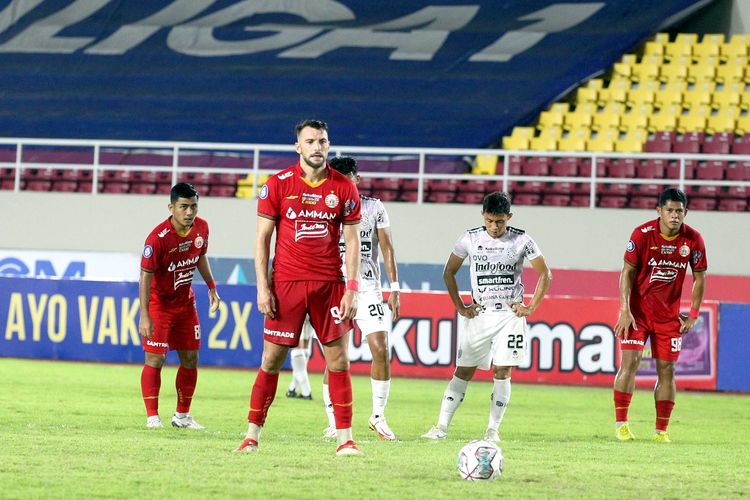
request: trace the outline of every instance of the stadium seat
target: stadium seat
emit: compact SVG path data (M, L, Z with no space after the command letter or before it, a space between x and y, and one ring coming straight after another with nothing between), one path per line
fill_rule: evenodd
M152 183L158 182L157 181L158 176L156 172L152 171L131 171L131 182ZM239 180L239 176L235 181Z
M593 115L591 127L594 130L598 131L607 129L618 128L620 127L621 113L617 113L608 111L603 111Z
M607 173L607 168L609 164L609 159L605 158L597 158L596 173L596 177L599 178L606 177ZM591 160L587 158L580 160L579 165L579 172L581 176L586 177L591 177Z
M105 181L103 186L102 193L119 194L124 194L129 192L130 188L130 182L109 181Z
M711 161L702 161L698 163L695 175L696 179L705 180L722 180L724 177L724 172L728 166L726 161L713 160Z
M656 81L659 76L659 65L657 64L647 62L645 63L641 63L633 64L631 67L630 77L632 81L637 82Z
M586 150L586 141L588 134L588 130L581 129L570 132L567 137L561 138L558 142L557 150L565 152L580 152Z
M693 197L690 201L690 209L694 210L707 211L711 211L717 209L717 202L716 198L707 198Z
M0 181L0 190L14 190L15 188L14 180L10 179L3 179L1 180Z
M608 169L608 178L632 178L636 176L636 160L629 158L619 159L612 160Z
M663 113L650 115L648 122L647 130L652 133L664 131L675 131L677 127L677 123L678 119L675 115Z
M570 206L575 207L590 207L590 195L571 195Z
M52 186L52 180L41 180L33 179L31 180L27 180L25 184L25 190L30 191L50 191Z
M717 109L729 106L739 106L741 102L741 94L744 89L744 83L742 84L736 82L725 84L721 90L716 90L712 95L712 100L711 104L713 109Z
M154 194L160 195L166 195L170 194L171 189L172 185L171 182L167 183L162 182L158 182L156 185L156 189Z
M57 192L76 192L78 182L69 180L56 180L52 182L51 190Z
M237 182L238 182L242 174L224 173L210 173L210 180L212 185L237 186Z
M716 77L716 82L725 85L732 83L738 83L742 82L745 75L745 65L733 61L729 63L717 66Z
M742 134L736 134L732 146L732 154L745 155L750 154L750 130L748 133Z
M635 184L631 186L631 196L638 196L643 197L650 198L654 204L657 197L663 191L664 187L663 185L652 184Z
M678 117L676 130L681 134L684 134L692 132L704 131L706 129L707 121L707 116L684 115ZM677 151L673 148L675 152Z
M546 189L545 183L536 181L520 181L511 183L510 190L515 194L542 194Z
M615 151L627 153L636 153L643 152L648 133L645 129L634 129L629 131L622 137L615 140Z
M689 83L712 82L716 79L716 66L707 64L703 61L695 64L688 65L688 75L687 80Z
M502 142L502 148L506 150L528 150L530 146L530 139L526 137L522 137L504 136ZM473 173L479 173L478 171Z
M645 150L646 152L657 153L668 153L672 151L672 142L675 136L674 132L668 131L659 131L653 134L655 135L649 137L646 143Z
M475 192L459 192L456 197L456 202L461 203L474 205L482 202L486 194Z
M417 192L419 187L419 179L413 178L402 178L399 183L401 191L412 191ZM484 181L478 180L476 181L480 183ZM360 182L359 188L362 183ZM426 182L425 187L426 189Z
M543 196L542 204L548 206L567 206L570 204L571 196L569 195L548 193Z
M574 177L578 175L578 159L573 157L566 157L562 158L559 158L550 165L550 170L549 175L557 177Z
M725 115L719 112L719 114L708 117L706 125L706 132L710 134L723 133L729 132L733 133L736 128L737 122L736 118L730 115Z
M484 155L477 155L472 170L472 174L483 175L493 175L497 173L498 169L499 159L497 155L482 154Z
M694 132L690 132L678 134L675 138L672 147L672 151L676 153L689 154L697 154L700 152L703 139L703 132Z
M624 196L601 195L598 202L598 206L604 208L624 208L627 204L628 197Z
M673 179L680 179L680 171L681 165L679 161L671 161L667 163L666 170L666 178ZM685 160L684 162L685 174L684 179L693 179L695 174L695 170L698 162L695 160Z
M624 183L606 183L602 184L597 184L597 192L603 196L607 196L622 197L626 198L630 193L631 185Z
M157 184L152 182L133 182L131 184L130 193L135 194L155 194L156 192Z
M378 198L384 202L394 201L398 199L399 195L398 190L388 189L377 189L373 191L372 196Z
M726 169L726 180L739 181L750 181L750 161L741 161L739 162L729 162Z
M683 93L683 104L688 108L694 108L701 105L709 105L712 99L713 93L715 90L715 82L703 82L696 85Z
M563 112L555 111L551 111L547 110L540 113L537 127L541 130L546 128L555 127L562 127L565 121Z
M686 81L688 74L687 66L683 61L675 60L662 65L660 69L660 81L665 83L670 82L677 82Z
M541 200L541 195L537 194L518 194L512 196L512 203L518 205L539 205Z
M748 207L748 203L746 199L725 199L723 198L719 200L718 206L718 210L722 211L733 212L742 212L746 211Z
M730 154L731 148L734 138L734 134L730 132L719 132L704 137L702 147L702 152L706 154Z
M511 175L520 175L521 171L522 165L526 159L525 157L515 156L509 156L507 157L509 169L508 173ZM503 175L505 172L505 158L502 158L500 162L497 166L497 175Z
M576 92L576 103L584 103L588 102L592 103L596 103L598 99L598 89L586 86L588 87L579 87Z
M742 186L725 186L720 189L719 197L723 198L727 198L740 199L747 200L748 196L750 196L750 187Z
M431 192L426 195L425 200L426 202L435 203L451 203L455 201L456 197L456 193L444 192L439 191L437 192Z
M635 196L631 197L628 206L629 208L640 209L654 209L657 205L657 196L651 196L647 197L641 196Z
M378 191L398 191L400 187L400 180L395 178L376 177L372 179L371 183L373 190Z
M667 160L661 159L646 159L637 164L635 177L642 178L663 178L666 173Z
M105 170L101 172L99 178L106 182L121 183L128 183L131 178L131 172L127 170Z
M570 195L576 193L576 184L572 182L548 182L544 195L553 195L557 194L562 195Z
M522 175L535 176L545 176L549 175L549 166L552 162L552 158L544 156L546 157L528 157L522 165L521 172Z
M576 110L576 111L569 112L564 115L564 119L563 130L570 130L584 128L590 128L593 121L593 116L591 112L580 111Z

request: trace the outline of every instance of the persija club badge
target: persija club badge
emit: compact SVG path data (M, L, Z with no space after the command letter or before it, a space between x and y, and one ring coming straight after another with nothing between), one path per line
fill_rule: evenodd
M325 204L330 208L335 208L339 203L339 199L335 194L331 193L331 194L327 195L325 199Z

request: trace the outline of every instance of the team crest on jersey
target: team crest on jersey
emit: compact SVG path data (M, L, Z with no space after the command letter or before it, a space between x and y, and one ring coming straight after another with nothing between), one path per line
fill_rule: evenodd
M265 199L268 197L269 191L267 184L264 184L261 189L259 195L260 199Z
M297 218L297 215L291 207L289 207L286 213L286 217L289 219L293 219L292 220Z
M153 254L153 249L151 245L145 245L143 251L143 257L148 258L150 258Z
M330 208L335 208L339 203L339 199L335 194L331 193L331 194L327 195L325 199L325 204Z
M355 200L347 200L344 205L344 216L347 216L353 212L356 207L357 203Z
M698 250L694 252L692 257L692 261L694 265L698 263L702 256L703 255L701 251Z
M679 252L680 256L685 257L687 257L690 253L690 249L687 244L684 244L680 247Z
M195 247L199 249L203 247L204 243L204 238L200 236L198 236L195 241L195 243L194 241Z
M635 249L635 243L632 241L634 240L629 240L627 244L626 250L629 252L633 252Z

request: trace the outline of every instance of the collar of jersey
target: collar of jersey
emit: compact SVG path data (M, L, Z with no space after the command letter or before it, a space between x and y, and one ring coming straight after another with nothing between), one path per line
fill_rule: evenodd
M655 221L655 230L664 240L669 241L673 241L683 234L685 226L684 221L680 228L679 232L673 236L667 236L660 232L659 217Z
M317 188L327 181L329 177L328 174L326 177L315 183L313 183L304 178L304 172L299 163L295 167L295 169L300 178L304 183L313 188ZM329 169L328 165L326 165L326 169Z

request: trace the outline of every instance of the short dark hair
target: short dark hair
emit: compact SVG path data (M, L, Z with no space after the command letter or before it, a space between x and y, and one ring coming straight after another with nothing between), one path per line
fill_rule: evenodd
M337 156L330 159L329 162L330 166L335 170L343 174L348 176L350 174L358 175L358 168L356 160L354 158L346 156Z
M184 198L188 199L194 197L198 198L199 196L195 188L192 184L182 182L176 184L171 188L170 195L170 201L173 205L179 198Z
M675 188L666 188L659 197L658 203L658 207L663 207L667 201L671 201L682 202L683 206L687 209L688 201L687 196L682 190Z
M328 132L328 127L327 123L321 120L313 119L307 119L300 122L295 125L294 130L295 137L298 137L300 133L304 128L308 127Z
M494 192L485 196L483 203L483 213L500 214L511 214L511 203L509 193L501 192Z

